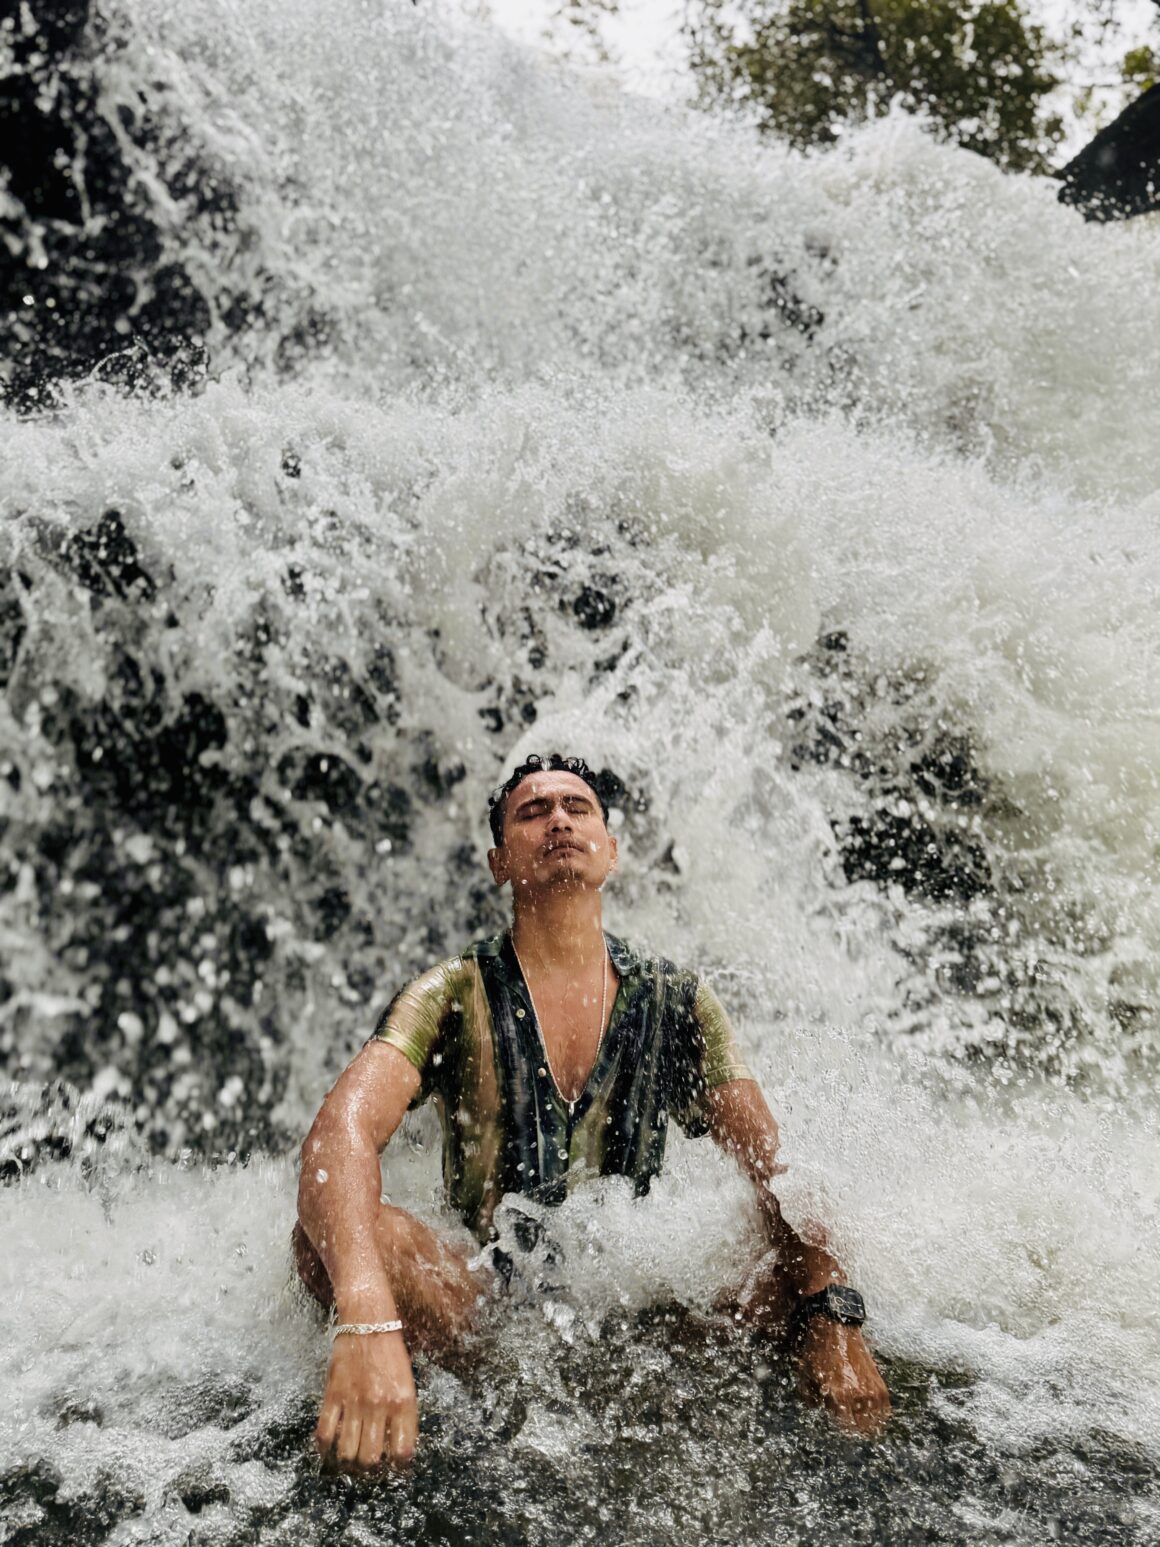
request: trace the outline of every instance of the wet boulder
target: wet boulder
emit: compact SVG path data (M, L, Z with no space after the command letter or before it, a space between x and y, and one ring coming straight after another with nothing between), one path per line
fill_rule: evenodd
M1098 221L1121 219L1160 210L1160 84L1151 87L1094 137L1060 172L1061 185L1059 199L1078 208L1087 220Z

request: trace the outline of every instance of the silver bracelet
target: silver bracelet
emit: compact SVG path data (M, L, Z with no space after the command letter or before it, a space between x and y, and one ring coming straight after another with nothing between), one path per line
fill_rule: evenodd
M399 1332L404 1328L401 1320L396 1319L378 1323L352 1323L340 1324L333 1327L331 1334L335 1337L346 1334L355 1335L364 1335Z

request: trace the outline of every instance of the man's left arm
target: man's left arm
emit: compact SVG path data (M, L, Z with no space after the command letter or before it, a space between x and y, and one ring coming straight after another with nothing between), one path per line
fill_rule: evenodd
M791 1332L794 1310L806 1298L832 1285L847 1282L840 1266L822 1241L806 1241L784 1219L772 1182L785 1168L777 1163L779 1140L777 1124L754 1078L739 1076L711 1086L704 1100L705 1117L714 1140L733 1157L753 1183L772 1258L754 1276L737 1308L748 1323L783 1339ZM890 1416L890 1395L859 1328L820 1314L811 1316L797 1332L792 1351L797 1361L803 1398L826 1407L845 1430L868 1435L879 1433Z

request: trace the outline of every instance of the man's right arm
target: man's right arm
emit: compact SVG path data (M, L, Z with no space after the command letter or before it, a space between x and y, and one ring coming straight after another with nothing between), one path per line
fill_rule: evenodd
M381 1179L379 1156L420 1087L420 1074L398 1048L373 1040L355 1057L326 1098L302 1148L298 1204L300 1223L322 1259L331 1283L339 1322L380 1322L398 1319L398 1310L379 1242ZM336 1337L315 1437L324 1455L334 1444L339 1461L346 1465L376 1466L385 1450L394 1464L405 1464L415 1451L418 1423L416 1397L410 1358L402 1332Z

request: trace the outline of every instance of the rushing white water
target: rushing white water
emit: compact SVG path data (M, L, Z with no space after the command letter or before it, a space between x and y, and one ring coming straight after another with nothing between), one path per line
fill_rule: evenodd
M971 1378L929 1399L1003 1455L1100 1436L1160 1454L1160 1325L1154 1312L1160 1148L1150 1084L1160 942L1157 660L1160 242L1155 224L1088 229L1040 183L1009 177L892 119L810 159L569 76L449 17L399 4L136 6L104 81L109 113L135 90L188 125L203 158L240 191L239 231L226 240L173 212L171 249L213 292L219 272L263 302L263 321L240 334L215 321L213 380L197 395L144 397L83 383L49 416L0 424L3 564L17 573L26 626L2 706L9 889L0 901L11 988L0 1047L27 1084L81 1069L170 1155L255 1107L280 1135L302 1133L322 1092L402 979L498 915L483 890L484 792L521 752L573 747L622 778L622 872L609 897L610 927L714 974L784 1128L787 1212L822 1218L871 1305L876 1345L892 1359ZM293 1167L284 1154L210 1172L95 1148L0 1193L10 1251L0 1268L6 1407L0 1414L0 1467L51 1457L65 1498L120 1487L119 1541L186 1541L191 1517L175 1480L200 1466L229 1491L200 1510L207 1536L292 1504L292 1471L260 1457L258 1437L306 1412L322 1371L320 1329L287 1282ZM743 1189L704 1144L674 1143L670 1167L647 1201L607 1184L578 1193L550 1222L565 1251L561 1296L495 1332L500 1354L541 1385L511 1462L595 1444L591 1417L552 1384L556 1357L593 1339L612 1308L708 1304L749 1249ZM94 808L57 721L107 703L122 724L143 713L122 667L127 652L176 704L194 694L220 708L226 733L184 772L252 780L236 809L217 796L202 850L133 796ZM928 821L940 845L972 845L986 884L938 891L850 872L848 833L873 811ZM121 885L166 900L155 921L148 992L119 1014L89 986L118 935L80 932ZM59 567L61 545L115 506L160 601L95 601ZM309 754L408 795L405 806L329 808L286 771ZM421 1123L385 1164L391 1196L438 1216L438 1160ZM267 960L246 996L217 921L231 908L261 920ZM918 765L950 738L979 793L968 802L941 795ZM326 341L287 364L285 340L307 313L326 318ZM430 1373L428 1404L451 1424L463 1397L452 1376ZM313 905L324 886L344 894L344 923L323 929ZM35 858L62 825L50 886ZM125 869L103 888L93 855L110 852ZM36 1148L26 1121L0 1159Z

